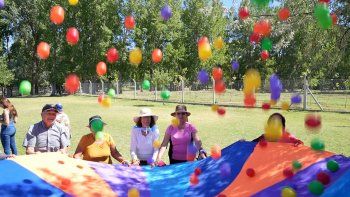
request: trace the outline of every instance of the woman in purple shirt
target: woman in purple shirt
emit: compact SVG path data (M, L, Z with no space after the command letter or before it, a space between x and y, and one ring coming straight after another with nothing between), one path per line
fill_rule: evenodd
M170 164L180 163L194 160L198 149L199 153L199 157L204 158L207 156L203 148L200 140L197 134L197 129L193 125L188 122L188 117L191 113L187 111L186 106L182 105L177 105L175 111L171 115L175 117L179 120L179 124L175 126L176 125L170 125L167 129L160 149L157 157L156 162L160 161L164 153L169 142L170 142L169 156Z

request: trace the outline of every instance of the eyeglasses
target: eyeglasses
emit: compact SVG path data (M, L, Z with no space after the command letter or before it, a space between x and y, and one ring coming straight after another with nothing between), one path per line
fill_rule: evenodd
M180 112L175 114L179 115L187 115L187 113L185 112Z

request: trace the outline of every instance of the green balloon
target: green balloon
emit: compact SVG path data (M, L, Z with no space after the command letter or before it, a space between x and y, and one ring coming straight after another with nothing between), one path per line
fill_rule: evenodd
M104 139L104 132L98 131L100 132L96 132L95 137L96 140L100 140Z
M164 100L168 100L170 97L170 91L168 90L163 90L161 93L161 98Z
M116 96L116 94L115 90L111 88L110 90L109 88L108 94L107 92L108 96L112 97L112 98Z
M19 88L19 90L20 94L25 95L30 95L31 89L31 83L29 81L25 80L21 82Z
M146 90L150 90L150 81L146 80L144 80L142 84L142 89Z
M317 138L316 138L312 140L311 143L311 147L313 150L320 151L324 151L325 149L325 145L323 141Z
M261 42L261 46L263 50L265 50L270 51L272 48L272 41L268 38L264 38Z
M332 25L332 20L329 9L327 5L323 3L319 3L321 4L316 5L314 9L314 15L318 23L323 29L327 29L331 27Z
M302 168L302 164L298 161L297 160L293 161L292 165L295 170L298 170Z
M270 1L271 0L252 0L251 2L255 5L259 7L265 7L269 5Z
M332 160L329 160L327 163L327 169L331 171L331 172L335 172L338 171L339 167L339 165L336 161Z
M98 120L93 120L91 123L91 127L92 131L96 133L102 131L103 129L103 127L104 125L102 121L97 119Z
M308 186L309 191L313 194L316 195L321 195L323 193L324 189L324 187L322 183L318 181L312 181Z

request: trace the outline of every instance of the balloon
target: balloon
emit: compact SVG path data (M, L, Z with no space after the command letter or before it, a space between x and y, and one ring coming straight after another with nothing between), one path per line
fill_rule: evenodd
M294 189L290 187L284 187L281 192L281 197L296 197L297 195Z
M201 61L205 61L212 56L212 53L211 48L209 43L204 43L198 46L198 54Z
M249 11L247 7L241 7L239 10L239 15L240 19L244 20L247 19L250 15Z
M170 91L168 90L163 90L161 93L161 98L164 100L168 100L170 97Z
M261 139L259 142L259 144L262 148L267 146L267 141L265 139Z
M154 159L152 157L147 159L147 164L151 164L154 163Z
M291 168L288 167L283 170L283 174L286 178L290 178L294 176L294 174Z
M112 64L117 62L119 58L119 54L117 49L115 48L110 48L107 52L107 61Z
M194 171L194 174L198 176L202 173L201 168L197 167Z
M138 65L142 62L142 52L140 48L136 48L132 50L129 55L129 60L131 64Z
M283 21L287 20L290 16L290 12L288 8L282 8L278 13L279 20Z
M44 42L40 42L38 46L37 47L37 54L40 59L44 60L48 58L50 54L50 45L48 43Z
M68 29L66 35L66 39L69 45L74 45L78 43L79 39L79 32L76 28L72 27Z
M80 86L80 81L78 76L74 74L71 74L67 76L65 80L65 90L70 94L74 94L77 90L78 92L78 90Z
M156 139L153 143L153 147L157 149L160 148L161 144L161 142L157 140Z
M106 74L107 70L107 65L103 62L99 62L96 66L96 74L97 72L98 76L102 76Z
M159 49L154 49L152 53L152 60L154 63L158 63L162 61L163 55L161 50Z
M313 138L315 139L312 139L311 144L311 148L316 151L324 151L325 147L325 145L323 141L317 138Z
M104 132L99 131L95 133L95 140L103 140L104 138Z
M126 29L130 30L134 29L135 25L135 21L133 16L126 16L125 19L124 24Z
M235 71L239 69L239 62L237 61L232 61L231 64L232 69Z
M222 49L224 46L224 42L222 38L223 37L218 37L214 40L214 44L213 42L214 46L214 48L218 50Z
M271 0L252 0L251 2L255 5L259 7L264 7L268 6L268 5L270 1Z
M186 154L187 161L194 161L196 157L196 154L198 150L194 144L192 143L190 143L187 147L187 156Z
M70 5L74 6L78 4L79 2L79 0L68 0L69 4Z
M215 81L223 79L222 78L223 72L221 68L219 67L214 67L212 70L212 75Z
M289 106L290 106L288 102L282 102L281 107L282 110L289 110Z
M104 125L102 121L103 120L97 119L93 120L90 124L90 128L91 126L92 131L96 133L97 132L99 132L103 130Z
M272 41L268 38L263 38L261 42L261 46L263 50L270 51L272 48Z
M60 6L57 5L57 6L52 7L50 13L50 18L51 22L57 25L59 25L63 23L65 15L65 13L64 9Z
M301 103L302 99L300 94L294 94L291 98L291 103L293 104L297 104Z
M282 124L280 120L276 118L269 121L268 122L265 127L265 131L264 136L267 141L270 141L275 142L279 140L282 136L283 131L282 133L283 128Z
M259 43L261 39L261 35L257 34L259 33L254 33L254 32L250 35L249 39L251 44L255 44Z
M206 36L202 36L198 41L198 47L199 47L204 44L207 43L209 43L208 38Z
M316 131L320 130L321 126L321 116L316 114L309 114L305 116L305 126L308 130L312 131Z
M214 112L218 112L217 111L219 108L219 106L214 104L214 105L211 106L211 110Z
M163 20L167 21L168 20L172 17L172 10L169 5L165 5L161 10L161 15L163 19Z
M319 3L325 3L329 4L330 2L330 0L319 0Z
M142 89L146 90L150 90L150 81L146 80L145 79L142 83Z
M256 99L254 94L245 94L244 101L244 103L245 107L250 108L250 107L254 107L256 103Z
M298 170L302 168L302 164L298 161L296 160L292 162L293 169Z
M0 0L0 9L3 9L5 7L5 3L4 0Z
M332 25L332 18L331 18L329 9L327 5L328 4L323 3L319 3L319 4L315 6L314 11L314 15L318 23L323 29L327 29L331 27Z
M108 93L108 96L112 98L116 96L116 94L115 90L111 88L110 90L109 88L107 95Z
M271 107L270 103L263 103L262 105L262 109L265 110L269 110Z
M258 71L254 69L250 69L245 73L243 83L243 93L244 91L245 95L252 94L257 90L260 88L261 84L261 79L260 75Z
M336 14L334 13L332 13L331 16L332 20L332 24L335 25L338 23L338 18Z
M103 99L104 99L104 94L100 94L98 97L98 103L101 104Z
M275 101L277 101L280 97L281 92L283 88L282 84L279 78L276 74L272 74L270 77L270 85L271 99Z
M265 50L264 49L261 53L261 57L263 61L264 59L264 61L268 59L269 57L269 52Z
M246 171L247 176L252 177L256 176L255 175L255 170L251 168L248 168Z
M30 95L31 89L31 83L29 81L25 80L21 81L19 88L19 93L22 95Z
M111 106L111 99L108 97L104 97L104 98L101 103L102 106L106 108L112 107Z
M205 72L207 71L203 69L200 71L199 72L197 76L198 81L199 80L202 85L203 83L203 85L208 83L209 81L209 76L207 72Z
M265 37L270 35L271 31L271 24L268 19L265 19L261 20L255 23L253 28L253 32L260 35L265 36Z
M221 177L229 177L231 174L231 167L229 163L226 162L224 163L220 166L220 171Z
M327 168L329 171L334 172L338 171L339 167L339 164L334 160L329 160L327 163Z
M328 185L330 182L330 177L327 173L323 172L321 172L317 174L317 180L323 184L324 185Z
M199 182L198 176L197 176L193 173L192 175L191 173L190 180L191 185L197 185Z
M140 195L139 191L135 188L131 188L128 192L128 197L140 197Z
M323 184L318 181L312 181L308 186L308 188L311 193L315 195L321 195L323 192L324 188Z
M171 121L172 126L177 127L179 124L180 123L178 118L174 117L173 119L172 117L172 123Z
M224 116L226 112L225 108L221 107L220 106L217 110L217 112L220 116Z
M211 147L211 157L216 160L220 158L221 156L221 150L220 146L216 145L215 145Z
M221 80L215 82L215 88L214 86L215 92L221 94L219 93L224 93L226 89L225 83Z

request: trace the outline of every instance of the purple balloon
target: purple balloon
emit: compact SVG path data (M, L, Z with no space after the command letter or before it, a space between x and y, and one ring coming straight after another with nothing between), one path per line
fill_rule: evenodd
M226 162L227 163L223 163L220 167L220 173L222 177L227 177L231 175L231 168L230 164Z
M4 0L0 0L0 9L3 9L5 7L5 3Z
M298 104L302 102L302 98L300 94L294 94L291 98L291 103Z
M233 70L238 70L239 69L239 65L238 61L232 61L231 64Z
M281 93L279 92L271 92L271 97L270 95L271 100L277 101L278 100L279 100Z
M171 6L165 5L161 10L161 15L163 19L163 20L167 21L168 20L172 17L172 11L170 7Z
M208 83L209 81L209 76L207 72L205 71L207 70L201 69L203 70L199 71L197 78L203 85Z
M147 163L150 164L154 163L154 159L152 157L148 159L147 158Z
M279 78L276 74L272 74L274 75L271 75L270 80L270 86L271 98L272 100L276 100L277 101L280 97L281 92L283 88L283 86Z

